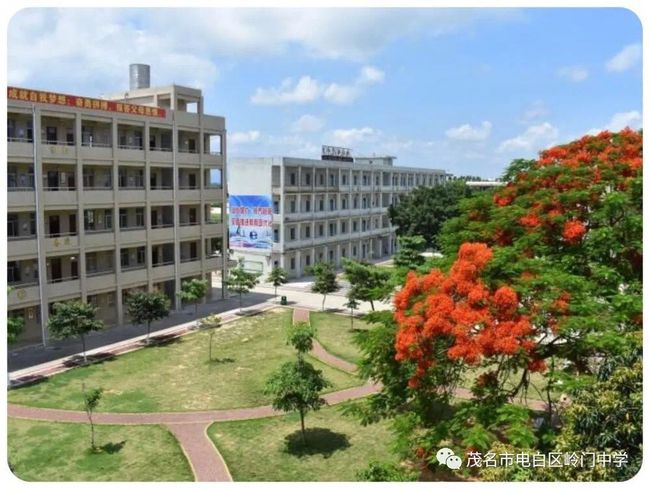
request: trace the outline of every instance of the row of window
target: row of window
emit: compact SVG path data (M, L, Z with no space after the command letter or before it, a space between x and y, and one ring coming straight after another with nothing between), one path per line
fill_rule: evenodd
M364 209L388 207L388 204L384 205L380 205L378 201L369 199L364 197L359 200L357 196L352 199L352 209ZM297 200L288 200L288 213L297 213ZM338 210L338 199L331 198L329 201L328 211L334 211ZM302 202L303 206L301 212L311 212L311 199L307 199ZM314 212L322 212L326 211L324 198L317 201L317 208ZM347 197L341 197L341 210L348 210L348 201ZM276 199L273 204L275 214L279 214L280 210L280 203ZM391 203L395 204L399 200L396 198L391 199Z
M402 186L425 185L433 185L444 181L445 177L442 175L406 175L402 176L394 176L390 180L383 178L383 186ZM372 181L371 177L367 175L362 175L360 180L358 175L352 175L352 185L359 185L359 181L362 186L369 186ZM289 186L297 186L297 174L294 172L289 172ZM338 179L336 174L329 173L329 185L334 186L338 185ZM325 186L325 174L319 173L317 180L317 185L321 186ZM304 185L310 186L312 180L311 173L304 173ZM341 185L348 185L348 177L347 173L341 173ZM380 186L380 175L375 176L375 186Z
M355 220L352 221L351 232L359 232L359 222L361 224L360 229L362 233L373 229L381 229L379 220L375 220L374 225L368 220L363 219L359 221ZM328 223L328 232L327 236L335 236L338 234L348 234L348 221L340 221L340 229L337 233L337 223ZM319 224L316 229L316 237L326 237L324 224ZM289 227L289 240L292 241L297 239L296 227ZM304 233L303 239L307 239L311 238L311 226L307 225L303 227ZM274 242L279 242L279 229L275 228L273 231L274 235ZM387 225L382 227L388 227L388 223Z

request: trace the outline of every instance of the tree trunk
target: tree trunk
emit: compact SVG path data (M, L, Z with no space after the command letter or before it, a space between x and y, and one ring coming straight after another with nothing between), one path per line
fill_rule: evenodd
M146 344L148 345L150 342L150 329L151 323L149 320L147 323L147 331Z
M301 431L303 444L306 444L306 435L304 419L304 413L303 408L299 410L301 425Z
M95 441L95 437L94 424L92 420L92 417L89 413L89 418L91 430L91 447L94 452L96 450Z
M213 332L211 332L209 336L209 362L212 362L212 348Z
M274 286L274 292L275 300L277 303L277 286Z
M351 308L350 315L350 321L351 329L354 329L354 323L353 325L354 316L353 311Z
M322 306L322 311L324 311L324 307L326 298L326 294L323 295Z
M241 313L242 309L242 292L239 292L239 310Z
M368 302L370 302L372 312L373 311L375 311L374 303L372 299Z
M80 336L80 337L82 344L83 363L87 363L86 348L85 341L85 337L82 333Z

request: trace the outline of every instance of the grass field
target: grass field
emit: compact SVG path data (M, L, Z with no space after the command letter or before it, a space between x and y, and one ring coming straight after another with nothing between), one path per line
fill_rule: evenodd
M341 406L331 406L306 416L307 446L303 445L300 436L300 425L298 414L253 420L222 423L214 423L208 430L209 435L224 458L235 481L355 481L357 471L365 469L371 460L397 461L390 449L392 434L386 421L364 427L355 419L340 413Z
M102 447L97 453L91 452L89 446L89 426L84 424L43 422L8 418L8 449L9 461L16 476L27 481L194 481L192 470L176 440L164 427L154 425L134 426L100 425L96 427L97 446Z
M354 337L362 334L372 326L358 318L354 318L354 330L350 326L350 318L342 315L316 312L310 313L310 321L317 329L317 338L326 350L333 354L350 362L355 363L360 359L360 353L358 348L354 343Z
M286 327L291 324L292 311L279 309L262 315L238 320L236 324L217 331L213 341L213 362L208 362L208 334L203 332L192 333L164 346L153 346L120 356L102 363L74 369L51 377L40 383L9 391L8 398L10 402L34 406L78 410L82 409L82 384L87 388L104 387L104 396L97 411L124 412L142 412L220 409L257 406L270 403L263 393L264 385L269 374L284 362L295 358L293 349L286 344ZM326 378L334 384L333 391L361 384L360 379L311 359L317 368L322 369Z

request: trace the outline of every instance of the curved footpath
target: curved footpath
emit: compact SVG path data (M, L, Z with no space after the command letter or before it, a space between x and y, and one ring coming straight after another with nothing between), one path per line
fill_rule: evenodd
M192 469L196 481L232 481L231 475L223 458L212 441L208 438L207 429L213 422L243 420L282 415L285 413L276 411L270 406L221 410L156 413L94 413L93 420L99 424L118 424L125 425L156 424L165 425L178 441ZM8 417L42 421L82 423L88 422L85 411L76 411L34 407L8 403ZM367 396L378 390L378 385L371 383L330 393L323 396L327 403L332 405ZM357 369L354 365L330 354L315 340L312 354L323 362L350 373ZM309 321L309 309L294 309L293 321Z
M178 441L193 471L196 481L233 481L224 459L208 436L207 429L214 422L245 420L284 415L268 406L222 410L148 413L94 413L93 420L99 424L109 424L128 425L151 424L165 425ZM83 423L88 422L85 411L76 411L34 407L8 403L8 417L41 421ZM363 385L326 394L322 397L331 405L365 397L379 390L379 384L367 383ZM356 366L327 352L318 341L314 341L312 355L324 363L349 373L356 372ZM301 308L293 308L293 322L303 321L308 323L310 310ZM539 410L545 409L547 404L542 401L527 400L529 407ZM456 391L456 397L466 399L471 398L471 391L459 387Z

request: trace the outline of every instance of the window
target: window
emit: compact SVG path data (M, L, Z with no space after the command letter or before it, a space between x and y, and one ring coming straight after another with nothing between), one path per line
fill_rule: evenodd
M334 199L330 199L329 204L330 208L330 212L331 211L335 210L335 203Z
M311 264L311 257L310 255L306 255L305 258L305 262L306 266L310 266Z
M292 257L290 261L290 267L293 271L295 268L295 258Z
M319 201L319 211L324 211L324 201L325 200L321 199Z
M143 227L145 226L144 217L144 208L136 208L135 212L136 216L136 226L139 227Z
M322 172L319 176L319 185L324 185L324 175Z
M309 198L307 201L306 199L305 206L306 212L310 212L311 208L311 201Z
M355 246L353 246L353 256L357 256L357 247Z
M128 226L128 213L127 209L120 208L119 211L119 223L120 229L126 229Z
M308 224L305 228L305 236L306 238L310 238L310 229L311 229L309 225Z
M353 185L357 185L358 183L358 177L359 176L355 175L353 177Z
M354 222L353 220L353 232L356 232L358 227L356 219Z
M347 209L347 198L343 198L341 202L342 208L343 210Z
M279 234L278 229L274 229L273 232L273 239L275 243L279 242Z
M306 185L311 185L311 174L309 173L308 172L305 176Z
M335 176L334 174L330 174L330 185L333 186L334 186L335 182Z
M323 236L324 234L324 228L323 224L319 224L319 237Z
M344 173L342 176L342 183L343 185L347 185L347 174Z
M296 204L295 200L291 200L293 201L290 201L290 211L291 213L295 213L296 211Z
M14 261L9 261L8 264L8 282L11 283L19 282L20 280L20 270L18 264L18 262Z
M296 186L296 176L294 172L290 173L290 185L294 186L295 184Z
M341 234L343 234L347 233L347 223L346 221L342 221L341 224Z
M291 240L295 240L295 228L291 227L293 228L290 228L290 238Z
M144 247L141 247L137 248L137 263L140 264L144 264L145 262L145 249Z
M332 262L334 261L334 254L333 250L329 250L329 261Z
M273 211L275 214L279 214L279 203L278 201L274 201L273 204Z
M7 218L8 228L8 236L11 237L15 237L19 235L18 215L16 214L8 214L8 220Z

